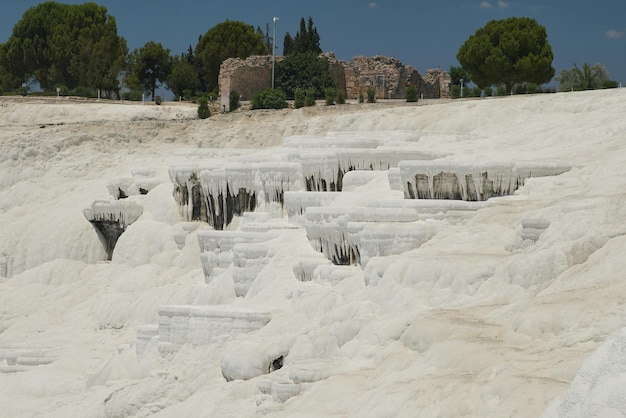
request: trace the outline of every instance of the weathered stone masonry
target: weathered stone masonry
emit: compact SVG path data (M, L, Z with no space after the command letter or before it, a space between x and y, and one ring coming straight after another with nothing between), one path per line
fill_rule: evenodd
M398 59L381 56L368 57L358 56L347 62L337 60L332 52L321 55L330 62L331 75L337 87L344 90L348 99L357 99L360 92L366 97L366 91L372 87L376 92L376 99L399 99L405 97L407 85L415 85L418 89L418 95L423 98L449 98L451 80L448 73L440 69L429 69L423 77L413 66L404 66ZM271 87L272 56L251 56L244 60L236 58L227 59L220 67L219 82L221 97L221 104L225 110L229 110L229 97L230 91L235 90L240 93L242 100L249 100L254 92ZM275 57L277 63L283 57Z

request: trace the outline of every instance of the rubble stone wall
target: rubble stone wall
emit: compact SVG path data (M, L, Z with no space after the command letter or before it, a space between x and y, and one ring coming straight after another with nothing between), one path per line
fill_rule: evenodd
M379 56L370 57L358 56L348 62L337 60L332 52L321 56L329 61L331 75L338 89L344 89L347 99L357 99L360 92L366 97L368 88L375 88L377 99L389 98L394 99L401 99L405 97L407 85L413 85L418 87L418 97L432 99L449 97L451 80L448 73L440 69L431 69L423 76L412 66L405 66L398 60L394 58ZM254 92L271 87L272 61L272 56L251 56L244 60L236 58L227 59L220 67L219 84L221 95L221 104L224 110L229 111L229 95L231 90L235 90L241 94L241 100L249 100ZM275 57L276 62L281 61L283 57Z
M221 98L221 104L226 111L229 111L229 95L232 90L237 91L241 96L241 100L250 100L254 92L266 89L271 87L272 69L272 56L251 56L244 60L237 58L230 58L224 61L221 65L218 80ZM276 57L277 63L281 57Z

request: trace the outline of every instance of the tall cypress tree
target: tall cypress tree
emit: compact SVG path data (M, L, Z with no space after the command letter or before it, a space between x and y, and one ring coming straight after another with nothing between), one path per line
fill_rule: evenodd
M283 51L283 55L287 56L287 55L295 53L313 53L318 54L322 52L320 45L320 37L311 17L308 18L308 24L305 20L303 16L300 21L300 26L299 30L293 38L288 32L285 36Z

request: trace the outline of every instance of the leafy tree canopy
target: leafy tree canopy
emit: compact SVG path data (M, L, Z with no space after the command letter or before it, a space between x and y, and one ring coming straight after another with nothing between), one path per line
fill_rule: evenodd
M307 24L302 16L299 29L293 39L289 33L286 33L283 44L283 55L287 56L291 54L312 52L310 53L320 54L322 51L320 45L320 37L318 32L314 25L311 17L308 18Z
M261 35L255 31L254 27L243 22L226 20L227 21L218 24L212 28L204 35L200 39L195 49L195 56L202 65L204 77L206 81L206 90L211 91L217 87L219 70L222 62L229 58L239 58L244 59L252 55L267 55L267 48Z
M469 84L472 80L467 72L463 67L457 66L451 66L449 72L451 78L451 82L453 86L460 85L460 80L463 79L465 85Z
M606 88L612 88L617 87L618 83L610 79L607 71L603 64L599 63L592 65L586 62L580 68L576 65L571 69L563 69L556 78L559 83L559 91L584 90Z
M129 55L128 62L128 70L125 76L125 80L128 86L132 89L142 88L146 92L150 94L153 100L155 99L155 91L158 83L166 82L171 71L170 49L166 49L159 43L148 41L142 48L136 49Z
M195 68L188 60L175 57L172 66L172 70L167 79L167 84L174 94L175 98L177 98L184 95L184 91L187 90L191 91L192 93L196 91L200 88L200 81Z
M45 2L26 11L19 22L14 26L12 34L6 43L0 47L0 65L13 81L20 80L21 84L34 76L44 90L51 90L57 85L64 85L71 89L81 86L114 91L118 90L118 75L122 71L126 55L128 50L126 40L118 35L115 17L107 14L107 9L94 3L86 3L79 5L67 5L54 2Z
M556 72L552 66L553 56L552 48L548 42L546 29L532 18L520 18L512 17L502 20L492 20L468 39L460 48L457 54L457 59L473 80L480 88L492 85L504 84L508 93L514 84L526 82L540 84L549 82Z
M276 80L277 87L283 90L288 98L293 98L297 89L314 89L316 97L324 97L325 90L330 87L334 87L334 83L331 77L329 61L313 52L306 53L296 53L288 55L276 65L276 71L277 75Z

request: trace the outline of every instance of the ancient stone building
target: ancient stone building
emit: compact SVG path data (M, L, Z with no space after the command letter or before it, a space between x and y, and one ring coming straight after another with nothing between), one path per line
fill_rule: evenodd
M222 108L229 112L229 95L232 90L237 91L241 96L241 100L250 100L254 92L266 89L271 87L272 69L272 56L251 56L244 60L237 58L230 58L224 61L221 65L218 80L220 91ZM283 57L276 57L276 62L280 61Z
M407 85L415 85L418 89L418 96L422 98L449 98L451 80L448 73L440 69L429 69L423 77L413 66L405 66L398 59L381 56L370 57L358 56L348 62L337 60L332 52L321 55L330 62L331 75L338 89L344 89L347 99L358 99L360 91L365 97L368 89L373 88L376 92L376 99L401 99L405 97ZM252 56L244 60L236 58L227 59L220 67L219 84L223 109L229 111L229 97L230 91L235 90L241 94L242 100L249 100L254 92L271 87L272 56ZM277 63L283 57L275 57Z

